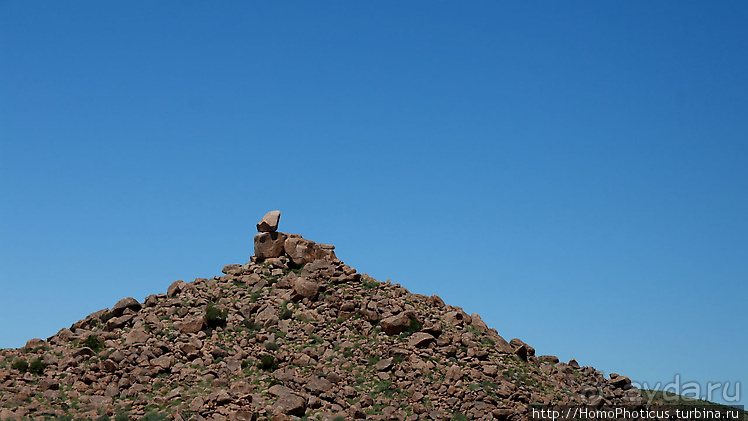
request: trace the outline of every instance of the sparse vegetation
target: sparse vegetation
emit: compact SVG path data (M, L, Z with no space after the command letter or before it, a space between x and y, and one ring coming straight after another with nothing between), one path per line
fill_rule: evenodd
M268 354L264 354L260 356L260 360L258 364L258 368L265 371L273 371L278 368L278 364L276 360L272 355Z
M214 303L210 303L206 306L205 315L206 325L210 328L223 327L226 325L227 317L227 311L221 311Z
M37 358L37 359L32 360L28 367L28 371L32 373L37 375L41 375L43 373L47 366L48 365L41 360Z
M28 362L24 359L18 359L12 363L11 368L15 369L23 373L27 372L29 368L29 366Z
M91 349L95 352L100 352L103 347L103 342L95 335L89 335L81 344L82 346L87 347Z

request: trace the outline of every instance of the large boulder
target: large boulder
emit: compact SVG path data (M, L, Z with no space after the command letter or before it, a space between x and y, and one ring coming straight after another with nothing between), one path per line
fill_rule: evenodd
M142 308L141 304L138 301L131 297L127 297L122 299L115 304L110 312L116 317L123 315L126 310L130 309L134 313L138 311Z
M319 289L319 284L313 281L302 278L296 281L293 287L293 294L292 298L294 301L298 301L304 298L307 298L313 300L317 297Z
M260 260L271 258L276 258L282 256L284 251L284 245L287 239L287 234L280 232L261 232L255 235L254 240L255 256Z
M408 315L404 313L400 313L400 314L389 317L382 320L380 324L384 332L388 335L395 335L405 331L408 329L411 320Z
M179 331L185 334L197 333L206 325L205 317L201 315L202 316L197 316L186 318L183 320L175 322L174 325Z
M276 232L278 228L279 218L280 220L281 211L275 210L267 213L256 226L259 233L260 232Z
M314 241L309 240L299 237L290 237L285 240L284 247L285 252L295 265L300 266L313 262L322 253L319 253L319 249Z

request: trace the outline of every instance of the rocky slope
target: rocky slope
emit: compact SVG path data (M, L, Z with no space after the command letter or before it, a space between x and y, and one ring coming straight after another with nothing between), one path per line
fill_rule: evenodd
M413 294L399 284L381 283L337 260L331 246L317 245L298 236L284 234L278 257L253 257L249 263L224 266L222 276L170 284L166 292L146 297L142 303L128 297L71 325L46 340L31 339L24 348L0 351L0 419L134 419L221 420L286 419L461 420L525 419L528 407L553 404L584 403L594 405L642 402L639 391L631 387L629 378L613 374L607 379L593 367L581 367L573 360L565 364L552 356L536 356L533 348L516 338L508 342L476 314L468 315L459 307L446 305L440 297ZM282 233L265 232L257 235L277 240Z

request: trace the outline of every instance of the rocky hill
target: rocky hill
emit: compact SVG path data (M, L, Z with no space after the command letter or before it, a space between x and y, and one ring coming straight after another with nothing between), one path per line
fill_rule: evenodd
M332 247L277 231L278 219L269 213L258 226L254 255L249 263L224 266L223 275L191 282L176 281L163 293L148 296L141 302L128 297L71 325L46 340L32 339L23 348L0 351L0 419L69 419L284 420L288 419L457 420L525 420L528 408L554 404L637 404L644 401L627 377L613 374L607 379L593 367L580 367L575 360L560 362L555 356L536 356L533 348L519 339L505 340L476 314L467 314L459 307L445 304L440 297L412 294L401 285L377 281L338 260Z

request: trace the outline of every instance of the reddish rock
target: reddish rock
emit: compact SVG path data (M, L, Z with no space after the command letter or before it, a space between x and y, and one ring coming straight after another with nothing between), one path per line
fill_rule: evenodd
M316 282L307 280L302 278L297 280L294 285L293 290L294 293L293 298L295 302L304 298L308 298L312 300L316 299L319 290L319 286Z
M138 301L131 297L127 297L120 300L112 307L111 312L115 317L121 316L125 311L125 310L129 309L135 312L139 311L142 307Z
M435 338L431 334L423 332L417 332L413 334L408 338L408 345L412 347L424 347L431 343L435 341Z
M291 393L289 394L280 395L278 399L275 404L275 407L283 413L289 415L298 416L302 416L305 414L306 406L306 399L296 394Z
M302 266L313 261L318 258L319 252L315 242L299 237L290 237L285 240L284 247L285 252L295 265Z
M284 253L284 245L287 239L286 234L281 232L262 232L255 235L254 240L255 257L260 260L279 257Z
M229 415L229 421L257 421L257 416L254 412L246 410L241 410L233 412Z
M151 336L144 329L140 328L136 328L129 332L127 335L125 343L128 345L131 345L137 343L142 343L147 341Z
M205 324L205 320L204 316L197 316L189 318L174 323L174 326L183 333L188 334L195 333L199 332L203 328Z
M46 345L46 342L43 340L38 338L35 338L28 340L25 346L24 345L24 349L29 350L33 350L42 347Z
M385 359L382 359L377 362L375 366L378 372L379 371L386 371L392 367L393 362L393 358L389 358Z
M168 287L167 292L167 297L172 297L176 296L179 292L181 292L186 284L185 282L181 280L177 280Z
M403 332L408 329L411 320L409 316L404 313L400 313L400 314L383 319L380 323L383 331L388 335L395 335Z
M281 212L277 210L267 212L256 226L258 232L276 232L278 228L279 221L281 214Z
M311 392L316 395L318 395L322 393L327 392L332 389L333 385L331 382L323 378L315 377L317 376L313 376L306 382L306 388Z

